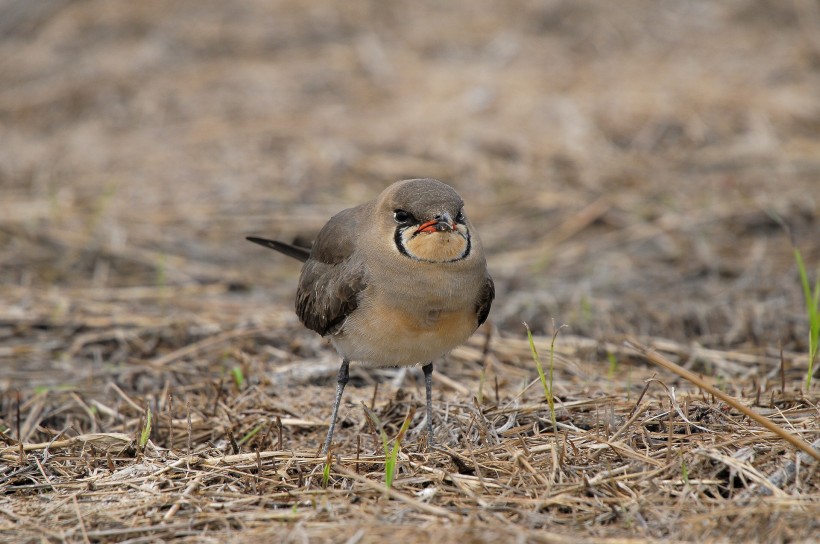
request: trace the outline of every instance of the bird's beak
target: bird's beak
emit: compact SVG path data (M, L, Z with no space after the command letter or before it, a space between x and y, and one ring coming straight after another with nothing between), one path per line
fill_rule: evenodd
M448 212L445 212L431 220L421 224L416 231L416 233L425 232L427 233L452 231L456 229L456 225Z

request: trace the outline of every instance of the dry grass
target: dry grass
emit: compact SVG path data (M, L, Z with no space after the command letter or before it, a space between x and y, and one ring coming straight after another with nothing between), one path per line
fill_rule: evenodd
M630 334L800 440L820 448L820 390L804 390L808 328L785 222L813 274L820 265L820 102L820 7L813 1L647 2L471 2L386 4L373 2L210 2L0 1L0 541L328 541L332 542L811 541L820 530L820 472L813 458L705 390L654 365L623 342ZM427 451L419 409L402 446L394 488L385 491L382 441L368 425L360 403L372 407L391 437L425 394L417 371L354 368L343 404L327 489L317 452L326 429L338 359L325 342L300 326L290 308L298 267L241 241L245 235L309 236L338 209L368 199L392 180L415 176L436 176L457 185L482 236L499 293L489 325L435 368L437 448ZM521 322L532 325L540 353L547 353L553 320L569 327L558 337L555 376L558 434L553 428ZM149 408L154 420L146 448L136 444Z
M438 381L437 436L440 446L431 452L418 439L424 424L419 415L399 461L399 472L391 491L385 490L381 442L357 405L372 402L394 436L406 413L424 398L419 385L405 378L401 387L383 381L373 398L372 376L360 368L346 397L328 488L321 488L323 459L317 455L324 433L336 361L320 358L265 373L270 354L258 349L272 340L256 326L227 332L150 359L109 366L78 387L5 394L6 447L1 450L4 530L19 539L128 540L182 538L228 540L311 539L374 542L392 535L404 541L490 539L494 534L551 542L581 531L589 539L667 538L702 541L728 534L737 540L772 539L809 538L817 528L819 477L815 460L792 449L785 441L703 392L681 393L628 350L575 337L563 338L558 347L559 433L555 436L524 338L503 338L490 343L482 405L476 400L484 341L480 336L453 354ZM722 382L723 389L783 429L818 446L818 396L779 390L779 383L750 385L747 390ZM665 341L656 346L671 357L711 365L726 377L736 364L755 376L778 375L775 358L741 353L691 350ZM600 371L608 351L617 353L620 376L628 376L627 385L607 381ZM109 346L148 342L147 337L110 325ZM136 447L147 407L155 414L151 439L144 451ZM226 371L241 366L247 381L240 388ZM797 388L801 376L791 371L784 379ZM105 349L99 360L112 359ZM550 338L538 338L542 349Z

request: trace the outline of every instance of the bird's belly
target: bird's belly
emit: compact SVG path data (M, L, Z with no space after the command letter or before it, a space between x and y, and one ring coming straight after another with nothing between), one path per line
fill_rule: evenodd
M334 346L341 355L349 360L377 366L401 366L422 364L435 360L462 343L474 332L477 326L477 318L474 310L453 310L435 309L419 312L408 312L384 305L374 305L365 311L357 311L350 315L339 333L331 337Z

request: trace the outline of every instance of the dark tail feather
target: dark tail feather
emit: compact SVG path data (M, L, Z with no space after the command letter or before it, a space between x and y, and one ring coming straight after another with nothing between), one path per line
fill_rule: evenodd
M311 252L310 248L307 248L267 239L255 237L246 237L247 240L282 253L286 255L304 262L309 258Z

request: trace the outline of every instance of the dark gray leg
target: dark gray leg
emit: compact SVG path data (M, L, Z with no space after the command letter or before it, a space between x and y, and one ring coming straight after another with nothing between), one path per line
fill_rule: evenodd
M349 379L349 361L344 358L338 373L336 393L334 405L330 424L328 432L322 451L322 455L324 455L328 452L333 435L336 423L338 411L344 389Z
M432 413L432 383L433 363L431 362L422 367L425 381L426 399L426 410L428 439L428 445L432 447L434 443L433 436Z

